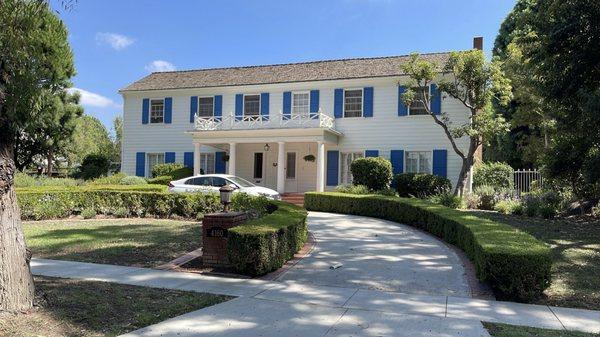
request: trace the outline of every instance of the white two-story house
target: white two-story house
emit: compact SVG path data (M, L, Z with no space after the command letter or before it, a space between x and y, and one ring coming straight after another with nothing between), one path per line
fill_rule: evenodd
M405 106L399 98L409 78L401 72L401 66L410 56L348 59L258 66L222 68L153 73L120 90L124 100L122 172L149 178L154 165L160 163L179 162L193 168L195 173L226 173L239 176L257 184L274 189L281 193L330 190L338 185L351 183L350 163L358 157L381 156L391 161L394 173L409 172L425 172L447 177L455 184L462 164L442 130L419 105ZM431 109L439 114L445 112L456 126L467 122L468 111L459 101L439 94L434 83L430 89L433 96ZM449 53L422 54L427 59L443 65ZM458 145L466 149L468 145L467 139L458 139Z

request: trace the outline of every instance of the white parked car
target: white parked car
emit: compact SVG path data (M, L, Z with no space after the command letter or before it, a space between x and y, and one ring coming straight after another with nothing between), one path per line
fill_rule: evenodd
M185 178L179 180L171 181L168 186L168 191L177 193L186 192L212 192L219 193L219 190L222 186L229 185L235 188L235 192L242 192L256 196L264 196L270 199L278 200L282 199L279 193L271 189L255 185L252 183L242 178L235 176L223 174L208 174L206 175L198 175Z

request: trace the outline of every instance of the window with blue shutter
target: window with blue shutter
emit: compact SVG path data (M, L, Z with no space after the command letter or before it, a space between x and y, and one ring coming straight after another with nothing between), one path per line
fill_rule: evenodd
M148 124L149 120L149 100L148 98L144 98L142 101L142 124Z
M435 84L431 84L430 88L431 100L431 109L434 115L440 115L441 113L441 93L438 89L437 85Z
M261 106L260 111L261 109L261 115L263 120L268 120L269 118L269 93L261 93L260 96L260 102Z
M164 123L166 124L170 124L172 121L172 98L170 97L166 97L164 100Z
M165 152L165 163L175 163L175 159L176 155L175 152Z
M392 170L393 176L403 173L404 167L404 150L391 150L390 155L390 161L392 165ZM395 179L392 179L392 182L391 187L395 188L396 184Z
M291 109L292 93L289 91L285 91L287 92L283 92L283 108L282 106L283 119L286 120L290 119L291 115Z
M222 174L226 173L226 163L223 158L226 154L226 152L216 152L215 155L215 173Z
M214 98L214 117L215 117L220 120L220 119L222 116L222 95L215 95Z
M195 115L197 111L198 105L198 96L191 96L190 99L190 116L189 114L190 120L189 118L191 124L192 123L194 122Z
M365 157L378 157L379 155L379 151L377 150L365 150Z
M313 113L317 113L319 110L320 103L319 101L319 97L320 93L319 90L311 90L310 93L310 112Z
M146 156L145 152L137 152L136 155L136 176L143 177L145 177L145 162Z
M339 151L329 150L331 151L327 151L327 165L326 186L338 186L339 170Z
M447 150L433 150L432 174L437 175L443 177L447 177Z
M342 89L335 89L334 94L334 117L337 118L342 118L343 116L343 112L344 94L344 90Z
M243 118L243 110L244 98L243 94L236 94L235 97L235 118L237 121L241 121Z
M408 114L408 108L403 102L401 98L402 96L406 91L406 87L404 86L399 86L398 89L398 116L407 116Z
M189 168L192 168L193 170L194 158L194 152L184 152L184 165Z
M363 91L364 98L363 101L363 117L373 117L373 104L374 88L372 87L365 87Z

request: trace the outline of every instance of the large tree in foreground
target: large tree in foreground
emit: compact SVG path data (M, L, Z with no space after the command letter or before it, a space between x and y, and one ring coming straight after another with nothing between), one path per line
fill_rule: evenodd
M51 10L45 2L21 0L0 0L0 199L0 311L13 311L24 310L32 307L34 294L33 282L29 267L29 259L24 240L14 186L15 165L14 160L14 144L18 131L26 129L44 119L45 113L54 113L53 109L41 109L45 95L63 92L70 84L69 79L74 73L72 52L67 40L67 30L61 21Z
M496 116L491 106L491 101L495 99L501 104L506 104L510 99L510 83L504 76L498 65L492 62L486 62L483 52L479 50L452 52L441 70L436 63L422 59L418 54L413 54L409 62L405 63L402 70L409 76L408 89L402 94L402 100L406 105L410 105L414 102L421 104L425 110L444 133L449 141L454 151L462 160L461 169L455 187L454 195L462 195L466 186L468 175L474 162L474 157L477 150L484 142L493 136L507 131L508 125L502 117ZM455 125L445 111L437 116L431 108L431 103L434 93L429 90L431 83L436 83L440 93L456 99L468 109L469 113L467 122L461 125ZM468 148L464 149L456 141L463 137L468 137L469 143Z

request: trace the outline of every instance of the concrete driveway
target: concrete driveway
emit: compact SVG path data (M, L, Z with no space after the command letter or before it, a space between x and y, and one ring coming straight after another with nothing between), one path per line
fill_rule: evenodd
M310 225L309 230L314 234L317 241L316 246L312 253L278 278L278 281L294 281L305 284L309 284L407 293L412 294L470 296L470 291L463 266L457 255L438 239L411 227L383 220L358 216L316 212L310 212L308 220ZM336 269L331 269L335 264L342 265Z

